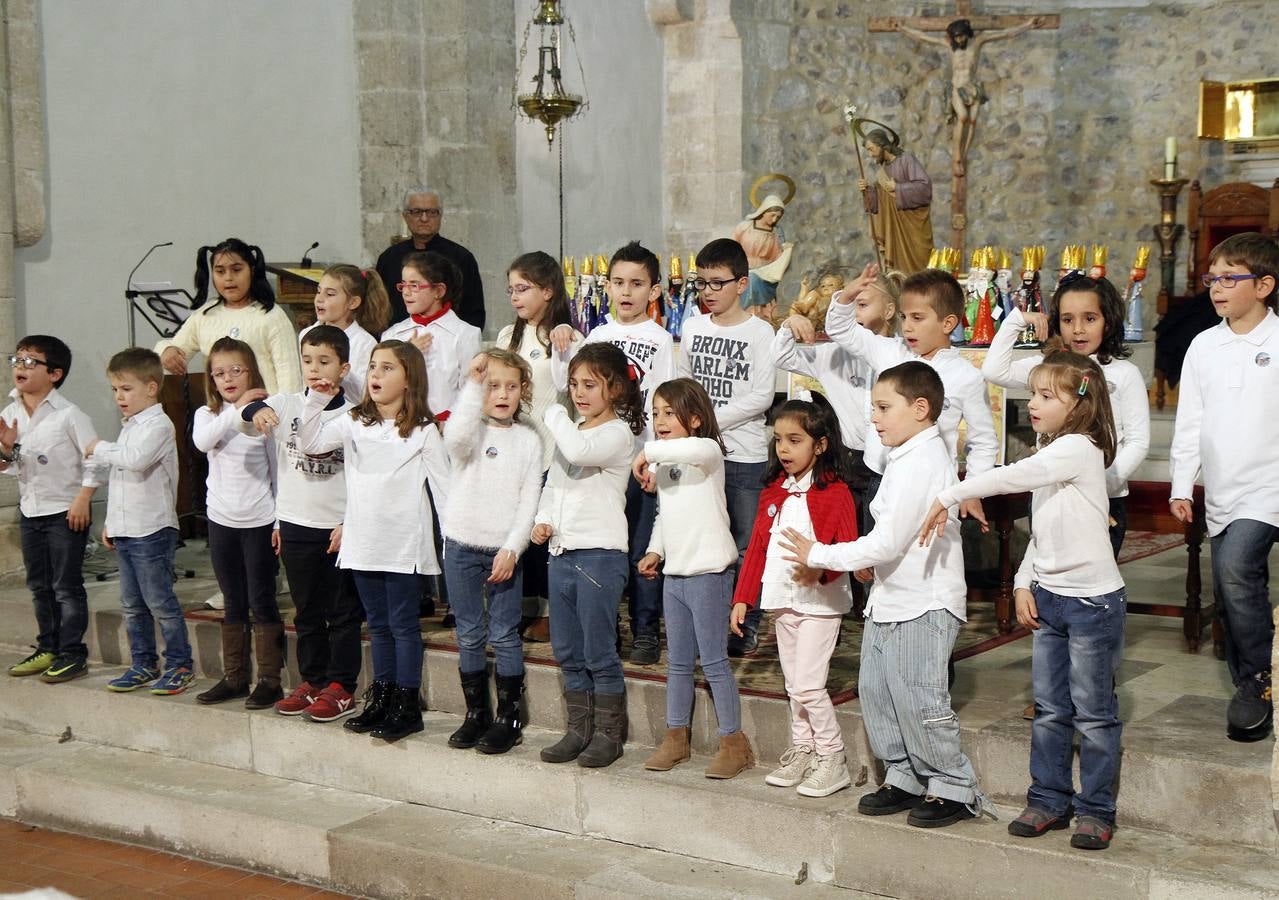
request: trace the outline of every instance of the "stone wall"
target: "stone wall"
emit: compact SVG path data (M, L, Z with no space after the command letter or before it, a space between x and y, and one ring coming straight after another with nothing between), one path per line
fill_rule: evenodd
M991 99L982 109L969 163L968 246L1046 244L1053 269L1064 243L1100 242L1111 246L1111 273L1125 273L1138 242L1152 243L1159 202L1148 180L1162 175L1163 137L1178 137L1181 174L1211 185L1230 179L1219 144L1196 141L1198 81L1279 76L1279 61L1244 23L1272 22L1275 8L1265 0L1232 2L1137 3L1088 9L1061 3L1039 8L1062 13L1057 31L1036 31L984 46L979 75ZM945 12L951 4L913 7L876 0L733 0L732 11L743 49L743 173L746 186L761 172L788 172L800 187L783 225L799 247L782 292L789 299L800 275L828 265L859 266L873 255L856 185L857 166L841 107L851 99L866 115L894 126L934 179L933 228L938 244L949 239L950 163L946 86L949 78L948 50L897 35L866 31L868 17ZM985 4L978 12L1036 12L1036 4ZM1159 290L1156 266L1151 292Z

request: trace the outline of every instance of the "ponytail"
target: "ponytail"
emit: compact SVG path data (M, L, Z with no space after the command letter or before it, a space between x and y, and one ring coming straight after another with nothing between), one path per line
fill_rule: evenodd
M354 312L355 321L372 336L379 337L388 326L391 313L389 299L385 285L375 268L364 269L348 264L334 264L325 269L323 275L335 278L341 282L343 289L350 295L360 298L361 302Z

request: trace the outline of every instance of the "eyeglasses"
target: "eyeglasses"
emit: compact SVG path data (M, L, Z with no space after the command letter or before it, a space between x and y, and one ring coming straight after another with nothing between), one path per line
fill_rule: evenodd
M417 218L435 218L440 216L442 211L438 208L407 208L403 211L406 216Z
M701 278L695 278L692 283L695 290L701 292L709 290L711 292L718 292L726 285L737 282L740 279L715 279L709 280Z
M415 292L436 286L440 283L428 282L406 282L402 281L397 283L397 290L402 293L411 292Z
M216 380L224 380L237 378L249 371L248 367L237 365L233 365L224 369L219 369L213 370L209 375Z
M52 371L55 367L50 365L46 360L35 358L28 355L24 356L9 355L8 360L11 367L16 368L31 369L42 364L47 370Z
M1259 277L1257 274L1240 274L1228 273L1216 276L1205 274L1201 276L1201 281L1205 288L1210 288L1219 283L1223 289L1231 289L1237 284L1242 281L1253 280Z
M532 289L534 285L526 284L513 285L506 288L506 293L508 297L521 296L527 291Z

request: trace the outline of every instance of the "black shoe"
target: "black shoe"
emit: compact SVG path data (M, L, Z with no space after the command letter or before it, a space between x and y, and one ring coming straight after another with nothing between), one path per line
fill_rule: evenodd
M744 625L742 629L743 633L741 637L730 633L727 646L727 656L737 658L747 656L755 652L758 647L758 636L757 631Z
M259 681L255 686L245 701L245 708L251 710L259 710L271 707L284 696L281 686L277 683L271 684L265 681Z
M1268 670L1245 679L1237 688L1235 695L1229 703L1227 718L1227 735L1232 740L1240 742L1254 742L1264 739L1270 735L1272 729L1273 713L1271 675Z
M448 739L449 746L458 749L472 749L492 724L493 719L488 688L488 675L486 669L471 673L459 672L467 710L464 722Z
M969 809L966 803L932 796L928 796L911 811L906 823L915 827L928 828L944 827L966 819L974 818L974 814Z
M434 599L429 597L423 597L420 602L419 613L419 618L427 618L434 617L436 613L436 604Z
M203 704L214 704L249 696L249 687L247 683L239 685L232 684L223 678L207 691L201 693L196 696L197 701Z
M40 676L41 681L52 684L67 682L77 678L85 676L88 672L87 662L83 657L58 654L48 668Z
M660 644L657 635L647 634L640 634L635 637L629 659L632 664L647 665L656 664L660 658Z
M371 736L388 742L393 742L414 733L424 730L418 686L407 686L397 685L392 688L392 695L382 722L370 732Z
M524 675L504 676L498 675L496 679L497 701L497 709L496 716L491 726L478 742L477 749L484 754L503 754L522 742L522 728L525 723L521 718L520 703L524 687Z
M451 611L444 614L441 621L441 626L447 629L452 629L456 627L456 617Z
M345 729L358 733L367 733L380 725L385 716L390 696L394 686L388 682L375 680L368 687L363 698L363 706L361 712L343 723Z
M874 816L887 815L914 808L923 802L924 798L920 795L914 794L892 785L884 784L876 791L861 797L858 804L858 812L865 815Z

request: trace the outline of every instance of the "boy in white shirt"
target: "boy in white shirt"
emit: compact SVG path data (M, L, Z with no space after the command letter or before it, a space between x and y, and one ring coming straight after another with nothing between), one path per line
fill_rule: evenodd
M568 351L553 356L553 374L557 390L566 391L568 386L567 363L581 347L594 342L608 342L618 347L626 355L633 378L637 381L647 419L638 444L654 440L651 419L652 392L663 383L676 377L672 335L647 315L649 304L661 296L660 264L655 254L634 240L613 253L607 274L606 289L617 313L589 333L584 341L572 344ZM630 545L629 610L633 640L630 662L654 665L660 657L659 634L662 605L662 576L646 578L639 576L637 567L647 550L657 512L656 494L645 492L633 478L627 485L626 508Z
M82 567L90 520L90 505L95 489L103 483L98 472L83 465L83 455L96 436L88 416L59 393L71 366L71 352L62 340L45 334L22 337L9 361L13 369L13 400L0 415L0 471L18 477L22 553L39 633L33 653L7 670L14 676L40 675L47 684L64 682L87 674L87 651L83 638L89 621Z
M966 590L962 546L956 521L927 547L920 546L918 522L927 514L937 494L958 481L950 451L935 422L946 392L938 373L922 361L910 361L881 372L872 392L872 424L884 447L891 448L883 480L872 506L875 525L869 534L851 543L821 545L793 530L785 531L790 561L820 569L853 571L864 581L874 569L874 583L867 601L858 688L870 747L888 770L883 786L859 800L859 813L884 816L909 809L908 825L939 828L974 816L985 804L971 763L961 749L959 724L950 704L946 666L966 614Z
M1227 664L1236 690L1227 713L1227 737L1241 741L1262 740L1272 732L1271 655L1274 634L1266 558L1279 536L1279 373L1279 287L1279 249L1273 239L1255 232L1233 235L1213 249L1204 283L1222 323L1196 336L1185 356L1171 453L1171 512L1186 524L1193 519L1192 496L1196 477L1202 472L1208 532L1211 538L1214 592L1225 635Z
M173 562L178 539L176 497L178 474L175 428L158 401L163 372L159 355L142 348L131 348L113 355L106 368L116 403L125 419L117 442L93 441L85 454L91 462L110 467L107 520L102 533L103 544L118 552L121 598L132 659L131 668L108 684L110 691L129 692L151 683L152 694L179 694L193 683L192 654L183 613L173 590ZM158 670L154 627L158 620L164 641L165 669L162 676Z
M750 539L768 457L768 441L764 419L774 400L776 371L772 350L774 332L770 324L746 312L739 300L747 288L749 268L745 251L735 240L715 239L701 249L696 258L698 277L693 282L710 314L684 320L677 374L699 381L716 407L717 422L728 453L725 464L725 488L731 530L739 552L739 566ZM756 604L741 627L743 635L729 635L728 655L738 657L755 652L762 610Z

